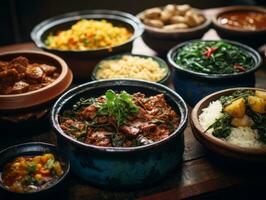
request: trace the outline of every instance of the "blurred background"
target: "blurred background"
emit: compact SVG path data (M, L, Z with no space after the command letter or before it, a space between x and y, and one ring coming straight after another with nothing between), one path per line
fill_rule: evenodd
M155 6L161 6L170 3L183 4L185 3L190 4L194 7L204 9L232 5L266 5L266 1L264 0L215 0L179 0L177 1L169 0L101 0L29 0L25 1L21 0L1 0L0 9L0 45L5 45L30 41L30 33L33 27L40 22L48 18L68 12L92 9L108 9L119 10L135 14L145 9Z

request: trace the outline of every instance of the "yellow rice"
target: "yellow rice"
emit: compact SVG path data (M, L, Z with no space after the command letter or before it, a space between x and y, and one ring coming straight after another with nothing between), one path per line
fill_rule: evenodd
M83 19L72 25L71 29L65 30L60 32L55 35L49 35L45 42L48 48L54 49L65 50L88 50L102 48L110 47L119 45L125 42L131 38L132 34L127 28L114 26L113 24L104 20L91 20Z

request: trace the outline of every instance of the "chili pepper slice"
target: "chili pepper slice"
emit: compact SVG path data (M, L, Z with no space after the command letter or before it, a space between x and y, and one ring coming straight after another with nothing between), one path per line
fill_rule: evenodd
M234 67L236 69L240 72L246 72L246 69L242 66L239 64L235 64Z
M216 47L211 48L207 47L207 51L204 52L203 55L209 58L210 56L211 58L211 56L214 52L218 50L218 48Z

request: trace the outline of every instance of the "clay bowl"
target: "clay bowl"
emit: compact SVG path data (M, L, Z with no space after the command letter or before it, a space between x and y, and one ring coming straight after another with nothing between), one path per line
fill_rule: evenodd
M198 12L203 14L205 18L206 19L204 23L198 26L192 28L182 29L171 31L167 31L147 25L144 24L145 28L144 32L142 36L143 41L152 49L156 51L159 55L165 56L169 50L171 48L179 43L189 40L194 39L198 39L202 37L204 33L208 30L211 24L211 19L208 18L201 10L197 9L193 9ZM141 19L145 11L145 10L136 15L140 19Z
M218 19L223 14L237 11L241 12L242 11L252 11L266 14L266 9L256 6L231 6L227 7L220 8L219 11L213 16L212 21L213 25L221 37L227 39L234 40L250 45L254 47L258 47L259 45L264 44L266 40L264 36L266 32L266 28L258 30L246 30L239 28L234 28L225 26L220 23Z
M210 151L223 157L232 159L236 161L240 161L261 162L266 162L266 148L250 148L240 147L226 142L216 137L211 134L206 134L204 129L201 126L198 119L202 111L202 109L208 107L209 103L216 100L220 97L224 95L230 95L235 91L240 89L259 90L266 91L265 89L257 88L231 88L233 89L228 89L213 93L199 101L193 109L191 115L191 125L193 133L197 140Z
M44 116L49 110L49 105L61 94L69 87L72 81L72 74L64 60L55 55L48 53L37 51L15 51L11 52L0 53L0 61L9 61L19 56L27 57L30 63L35 63L46 64L54 66L60 69L60 74L58 78L52 83L40 89L20 94L0 95L0 120L7 122L19 122L26 121L32 119L38 119Z
M169 67L166 62L162 59L156 56L151 56L136 54L118 54L120 55L111 56L106 58L101 61L95 66L91 76L92 81L93 80L99 80L101 79L97 79L96 75L98 70L100 67L101 62L109 60L118 60L125 55L134 56L146 59L148 58L152 58L151 59L159 64L160 68L165 69L166 73L165 74L162 78L161 80L157 81L157 83L160 83L165 85L169 82L169 78L171 74L171 71ZM129 78L127 77L122 77L125 78Z
M75 78L79 79L88 80L94 67L99 61L108 56L116 54L121 53L131 52L133 43L133 41L143 33L143 26L139 20L131 14L119 11L109 10L86 10L76 12L68 13L48 19L35 26L31 33L31 37L34 42L36 46L44 50L58 55L64 59L73 72ZM119 45L111 47L112 48L108 47L90 50L67 50L49 49L45 44L45 40L49 34L57 32L61 30L67 30L80 19L89 19L100 20L104 19L116 26L120 26L128 28L133 34L131 38L127 41Z

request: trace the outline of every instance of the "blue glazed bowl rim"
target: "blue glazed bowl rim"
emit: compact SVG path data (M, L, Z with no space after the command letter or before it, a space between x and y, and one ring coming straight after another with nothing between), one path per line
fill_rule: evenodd
M171 71L167 63L161 58L156 56L152 56L140 54L128 53L121 53L123 54L118 54L111 56L107 57L103 59L98 63L95 66L93 70L91 75L91 79L94 81L95 80L104 80L102 79L98 79L96 78L96 74L100 66L101 62L109 60L118 60L123 56L127 55L130 56L134 56L144 58L150 58L152 59L160 65L160 68L166 69L166 73L162 79L156 82L158 83L165 84L169 78L171 74ZM111 80L110 78L109 80ZM140 80L142 80L141 78Z
M105 47L96 49L88 50L65 50L51 49L47 47L44 43L41 38L44 33L53 27L61 24L73 21L80 19L92 19L90 18L103 19L118 20L125 23L129 25L133 28L134 32L130 39L121 44L117 45L111 47L113 49L118 48L134 41L137 37L141 36L144 31L144 26L138 18L128 13L120 11L114 10L98 9L96 10L87 10L72 12L61 15L56 16L45 20L35 26L31 32L31 39L34 41L36 46L45 50L60 53L74 53L76 54L94 52L99 52L108 50L110 47Z
M210 40L194 39L196 40L191 40L183 42L175 46L172 49L171 48L167 54L167 59L170 64L178 71L182 72L188 75L200 78L211 80L230 79L234 78L243 77L255 72L262 64L262 59L260 55L256 50L249 46L235 41L223 39L221 40ZM254 61L254 67L249 70L245 72L234 74L209 74L197 72L190 70L186 69L175 63L175 62L173 58L177 53L178 49L179 49L188 44L197 41L223 41L234 45L248 52L252 57Z
M21 195L32 195L41 193L47 191L57 185L65 179L68 174L70 170L70 162L68 159L55 145L47 143L41 142L26 142L28 143L23 143L10 146L0 151L0 157L1 159L1 155L5 154L6 152L11 151L14 149L21 148L27 146L42 146L46 147L56 154L58 157L63 158L65 165L66 163L66 168L62 176L60 177L54 182L43 189L38 191L30 192L14 192L4 187L2 183L0 185L0 188L10 193ZM16 153L19 154L21 153ZM2 180L0 181L2 182Z
M155 148L160 145L167 143L176 137L177 135L182 133L186 127L188 119L188 110L187 106L185 102L181 96L171 89L161 84L152 82L135 79L128 79L120 79L102 80L94 81L82 84L73 88L69 90L60 97L55 103L52 108L50 118L52 126L54 130L57 134L73 144L85 149L89 149L95 151L101 152L116 153L121 153L141 151ZM176 98L179 102L174 101L178 106L179 111L181 116L181 119L178 128L168 137L162 140L155 142L151 144L134 147L103 147L84 143L77 140L69 136L63 132L59 125L58 117L63 105L75 96L80 94L87 90L91 87L97 87L101 86L107 86L103 84L115 85L122 85L124 84L130 87L137 84L139 85L146 86L146 88L150 87L151 90L152 86L154 90L159 88L161 91L165 91L169 95Z

